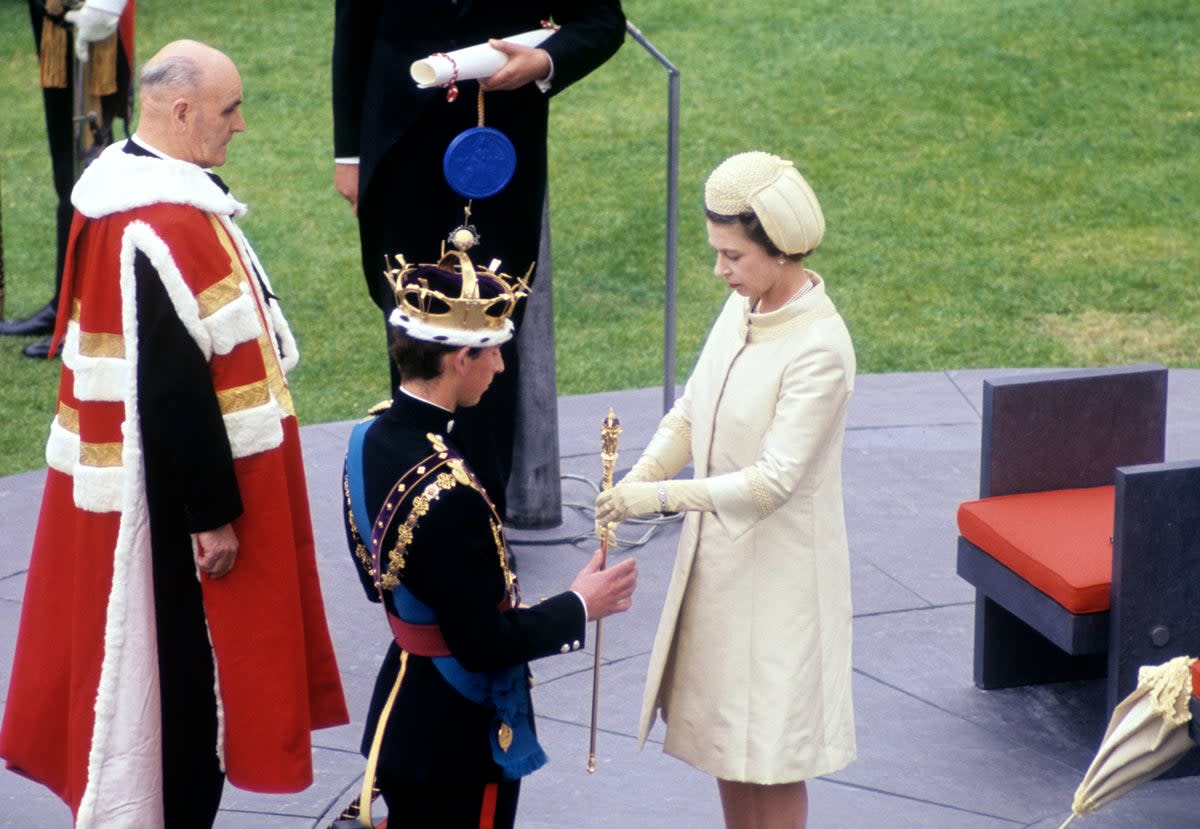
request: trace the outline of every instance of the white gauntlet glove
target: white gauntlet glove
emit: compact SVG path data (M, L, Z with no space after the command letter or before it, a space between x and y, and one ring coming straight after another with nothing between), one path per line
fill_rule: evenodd
M127 0L85 0L84 5L78 9L66 12L65 19L75 26L75 47L77 58L85 63L89 57L89 47L91 43L103 40L113 34L116 30L120 16Z
M691 449L690 442L691 434L690 423L672 412L665 416L639 459L623 479L624 482L645 481L658 481L670 478L686 465L691 458Z
M631 517L663 512L696 511L712 511L714 507L706 482L702 479L655 482L624 482L598 495L595 504L597 525L602 527L617 524Z

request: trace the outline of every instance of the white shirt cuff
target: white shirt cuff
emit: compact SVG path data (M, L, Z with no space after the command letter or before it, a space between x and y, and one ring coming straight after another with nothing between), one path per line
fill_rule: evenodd
M547 56L550 63L550 72L542 79L534 81L541 92L546 93L550 91L552 87L552 83L555 72L553 59L547 51Z

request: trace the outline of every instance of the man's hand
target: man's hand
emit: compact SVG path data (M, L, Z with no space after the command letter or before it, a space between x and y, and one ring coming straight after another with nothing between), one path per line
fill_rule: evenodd
M335 163L334 178L334 185L336 189L351 205L356 216L357 214L357 202L359 182L359 164Z
M65 20L75 26L75 49L78 60L85 63L89 58L89 48L91 43L103 40L113 34L117 27L120 16L125 4L125 0L87 0L79 9L68 11L65 15Z
M490 76L479 81L481 87L485 92L515 90L529 83L545 79L549 76L553 63L545 50L497 39L489 39L488 44L493 48L507 55L508 59L502 67Z
M224 576L233 568L238 551L238 540L230 523L213 530L200 532L195 534L196 545L195 560L199 569L215 579Z
M598 549L593 557L572 583L571 589L581 595L586 603L589 621L600 619L629 609L632 604L632 596L636 587L637 576L636 561L631 558L605 570L601 570L602 554Z

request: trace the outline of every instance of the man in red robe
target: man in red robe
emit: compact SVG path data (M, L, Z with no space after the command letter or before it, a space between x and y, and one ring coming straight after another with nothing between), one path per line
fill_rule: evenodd
M224 163L229 140L244 129L240 75L228 57L204 44L179 40L148 61L140 77L142 119L133 138L109 148L84 172L72 195L75 209L55 338L64 342L60 392L47 450L48 476L35 540L0 745L9 767L47 785L71 807L78 827L212 827L225 783L263 792L297 791L312 783L311 730L347 722L348 718L320 594L296 418L284 374L297 362L295 343L261 265L234 220L246 210L208 169Z

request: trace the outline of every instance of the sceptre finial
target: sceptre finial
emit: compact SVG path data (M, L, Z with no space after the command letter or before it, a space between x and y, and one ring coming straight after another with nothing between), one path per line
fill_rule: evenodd
M610 489L613 484L613 476L618 453L617 449L619 437L622 431L621 425L612 408L610 408L602 424L601 435L602 489Z

